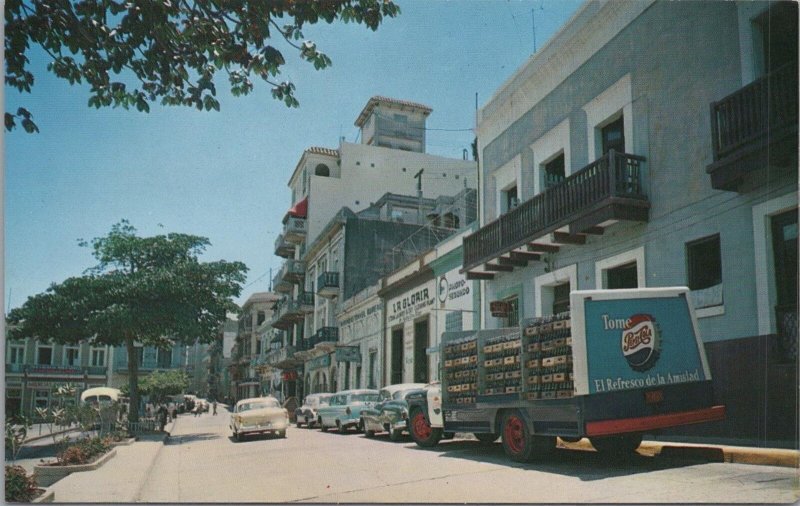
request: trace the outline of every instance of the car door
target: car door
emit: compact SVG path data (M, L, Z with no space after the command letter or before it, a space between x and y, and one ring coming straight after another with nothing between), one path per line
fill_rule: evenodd
M332 397L328 406L322 407L319 410L320 416L324 425L329 426L334 426L337 415L337 411L343 402L343 396L339 395L336 395Z

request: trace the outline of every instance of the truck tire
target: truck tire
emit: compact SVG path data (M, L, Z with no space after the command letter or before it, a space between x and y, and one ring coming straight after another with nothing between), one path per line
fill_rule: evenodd
M527 462L538 456L554 449L556 444L556 438L549 436L536 436L530 433L524 418L519 411L512 411L504 416L502 425L503 447L506 454L513 460L517 462Z
M443 432L441 428L435 428L431 427L421 410L417 408L411 411L409 422L409 432L412 438L419 447L433 447L437 445L441 438Z
M611 455L622 455L634 453L638 448L642 441L642 433L627 434L589 438L593 447L600 453Z
M499 437L499 434L489 433L472 433L482 444L491 444L497 441Z

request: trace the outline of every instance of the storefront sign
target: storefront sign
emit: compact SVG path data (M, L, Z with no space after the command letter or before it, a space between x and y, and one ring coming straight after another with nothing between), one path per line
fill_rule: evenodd
M434 282L430 281L424 285L416 288L406 293L399 297L389 300L387 306L387 323L392 325L414 319L421 315L431 306L436 302L436 295Z
M346 346L344 347L338 347L336 350L336 360L339 362L355 362L360 363L362 359L361 360L360 348L356 346Z
M439 277L437 288L437 297L440 303L444 304L450 301L466 296L470 294L470 286L463 274L454 271Z
M30 368L28 372L30 374L64 375L82 375L83 373L80 367L68 366L35 365Z
M312 370L327 367L329 367L331 363L331 357L329 353L328 355L324 355L311 360L306 363L306 370Z
M293 381L297 379L298 377L298 372L296 371L283 371L281 375L281 379L284 381Z

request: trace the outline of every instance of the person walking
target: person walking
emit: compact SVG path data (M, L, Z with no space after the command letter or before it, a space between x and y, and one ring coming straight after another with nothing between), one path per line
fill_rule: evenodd
M157 412L159 423L160 431L164 433L164 428L167 422L167 408L163 403L159 405Z
M216 399L215 399L212 404L213 410L213 415L217 415L217 403Z

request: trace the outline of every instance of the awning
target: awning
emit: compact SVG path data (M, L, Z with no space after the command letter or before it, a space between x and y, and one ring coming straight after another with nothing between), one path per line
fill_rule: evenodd
M302 200L298 202L288 210L287 215L292 217L299 218L304 218L307 216L308 200L308 196Z

